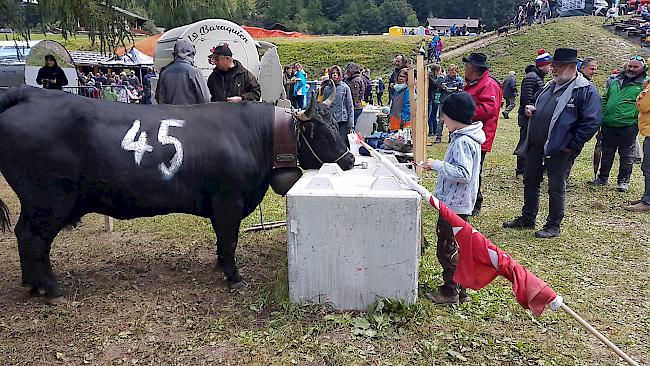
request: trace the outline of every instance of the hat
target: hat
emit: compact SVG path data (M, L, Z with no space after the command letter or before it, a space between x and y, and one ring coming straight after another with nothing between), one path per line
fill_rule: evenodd
M443 113L453 120L468 125L472 124L472 120L475 110L475 103L471 95L466 92L461 92L452 94L445 98L442 104L442 109Z
M536 67L542 67L550 64L553 59L551 55L543 49L539 49L537 53L538 55L535 60Z
M476 66L481 67L489 68L490 66L487 62L487 55L483 53L470 53L469 57L465 57L461 60L464 62L472 64Z
M215 47L211 49L212 55L210 56L225 56L232 57L233 55L227 43L221 43Z
M552 61L556 63L578 63L579 61L577 57L578 53L577 49L565 48L556 48Z

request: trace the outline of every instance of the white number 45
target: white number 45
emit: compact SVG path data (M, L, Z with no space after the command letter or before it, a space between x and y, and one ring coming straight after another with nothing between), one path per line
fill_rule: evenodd
M182 128L186 121L175 119L165 119L161 121L158 133L158 141L163 145L173 144L176 151L170 162L169 167L164 163L159 163L159 170L164 180L168 180L172 178L182 165L183 161L183 150L182 143L176 138L169 135L169 127L175 127ZM121 143L121 147L126 151L134 151L135 164L139 166L145 153L153 151L153 147L147 143L147 134L144 130L137 141L135 138L141 127L141 121L135 120L131 128L128 130Z

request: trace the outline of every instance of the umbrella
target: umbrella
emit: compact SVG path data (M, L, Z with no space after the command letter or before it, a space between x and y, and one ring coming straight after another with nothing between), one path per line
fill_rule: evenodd
M562 309L576 320L630 365L639 366L637 363L577 314L563 302L563 298L554 291L545 283L529 271L508 254L499 248L435 197L424 187L420 185L408 176L382 155L362 140L361 144L385 167L401 181L410 188L416 191L432 206L440 211L440 216L451 224L458 246L458 261L454 280L462 286L478 290L484 287L499 275L507 279L512 283L513 291L518 302L522 307L529 309L537 316L541 315L547 305L553 310Z
M596 143L594 151L593 161L594 175L594 179L596 179L598 175L598 172L600 165L602 157L602 132L599 128L599 130L596 136Z

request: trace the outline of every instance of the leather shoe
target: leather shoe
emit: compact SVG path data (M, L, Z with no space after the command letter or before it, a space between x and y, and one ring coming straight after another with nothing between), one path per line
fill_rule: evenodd
M555 227L544 226L541 230L534 232L534 236L538 238L551 238L558 237L560 234L560 229Z
M518 217L513 220L508 222L504 222L502 226L504 227L502 228L519 229L531 229L535 227L534 223L527 222L523 217Z

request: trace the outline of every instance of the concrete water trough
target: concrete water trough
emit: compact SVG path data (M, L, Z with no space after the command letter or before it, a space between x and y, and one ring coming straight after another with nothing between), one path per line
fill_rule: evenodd
M327 164L317 171L307 171L287 194L289 295L293 302L311 302L328 304L339 310L364 310L379 298L386 297L414 304L417 296L421 233L421 216L420 195L399 182L389 171L372 158L358 157L356 163L367 162L366 168L358 167L344 173L336 164ZM413 171L404 167L412 176L416 178Z

